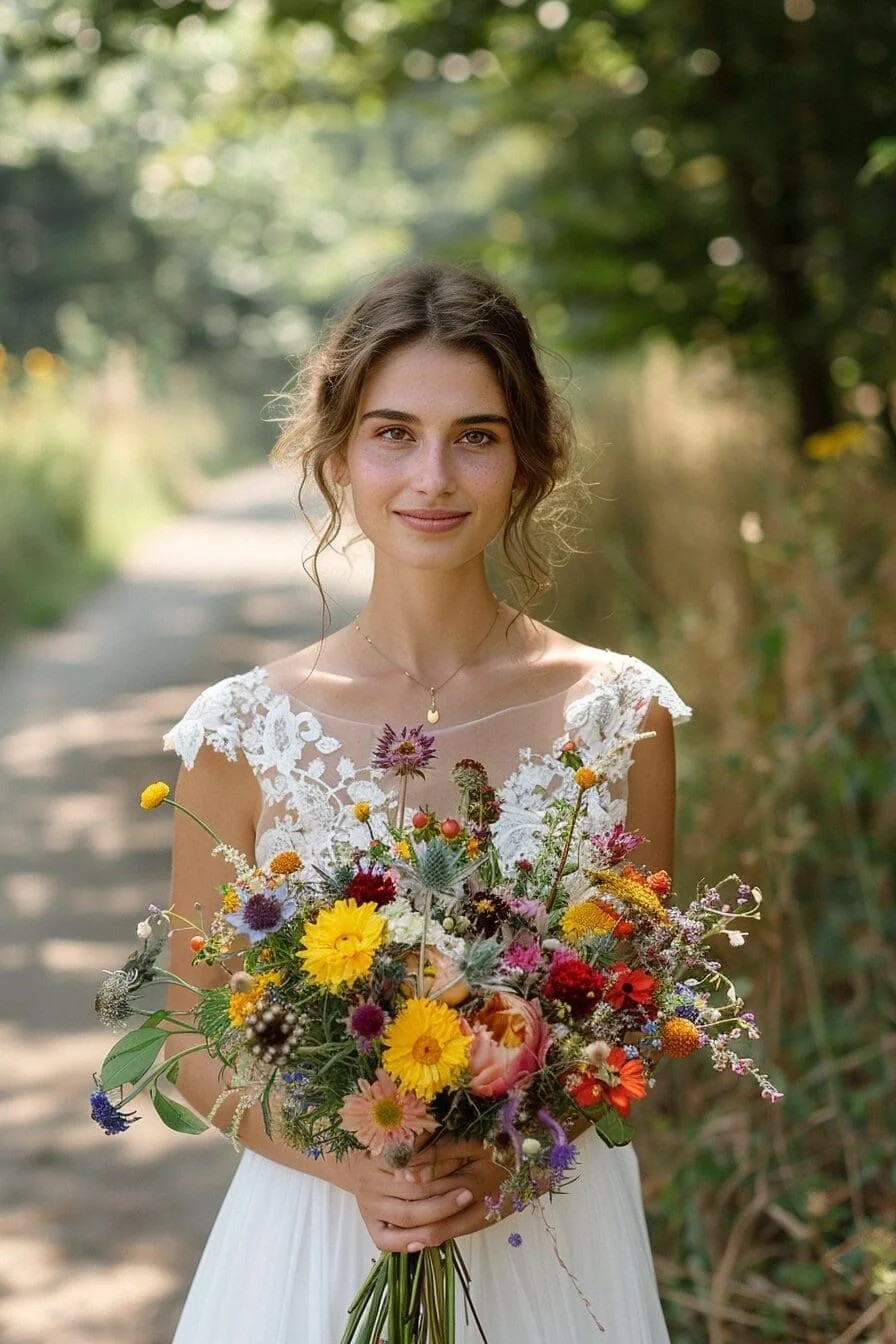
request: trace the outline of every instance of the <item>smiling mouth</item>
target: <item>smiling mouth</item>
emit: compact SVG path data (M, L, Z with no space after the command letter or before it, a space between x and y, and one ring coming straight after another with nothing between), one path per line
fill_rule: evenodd
M396 510L399 516L425 521L453 520L466 517L467 513L463 511L425 510L414 511Z

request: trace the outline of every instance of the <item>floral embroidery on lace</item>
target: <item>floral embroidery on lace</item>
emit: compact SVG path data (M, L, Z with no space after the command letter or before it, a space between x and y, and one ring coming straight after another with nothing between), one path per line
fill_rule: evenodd
M395 805L395 791L385 787L381 774L341 753L342 744L327 733L311 710L295 708L287 693L273 688L263 667L228 678L205 690L164 738L164 747L175 750L189 769L205 743L235 762L241 749L258 780L264 802L255 844L258 863L265 863L281 849L294 848L310 863L327 863L339 843L361 846L370 838L366 826L356 821L351 808L360 800L369 804L374 831L384 832L388 810ZM567 706L564 717L565 731L553 744L554 753L570 735L582 745L584 757L594 759L636 735L653 697L680 723L690 717L690 711L663 676L636 658L614 654L615 668L608 674L605 667L587 678L588 689ZM535 853L544 806L560 792L574 793L574 783L552 755L543 755L526 746L519 749L519 764L498 790L503 810L492 832L505 866ZM633 750L629 745L612 756L606 783L586 794L588 829L596 832L625 819L627 802L625 785Z

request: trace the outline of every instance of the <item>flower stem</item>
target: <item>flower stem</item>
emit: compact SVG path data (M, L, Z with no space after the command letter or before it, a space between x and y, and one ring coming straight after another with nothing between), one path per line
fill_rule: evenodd
M559 884L563 874L571 846L575 828L585 790L580 789L577 796L573 810L563 849L552 884L545 902L547 911L550 912L555 903Z

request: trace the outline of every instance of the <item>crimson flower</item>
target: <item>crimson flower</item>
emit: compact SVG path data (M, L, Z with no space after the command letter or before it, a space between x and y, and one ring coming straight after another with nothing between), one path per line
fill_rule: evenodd
M379 908L393 900L396 893L395 883L390 875L375 866L369 869L359 868L345 887L345 898L354 899L359 905L366 902L375 904Z
M592 1012L601 1000L606 980L605 975L573 955L555 959L544 985L544 993L547 998L566 1003L574 1017L583 1017Z

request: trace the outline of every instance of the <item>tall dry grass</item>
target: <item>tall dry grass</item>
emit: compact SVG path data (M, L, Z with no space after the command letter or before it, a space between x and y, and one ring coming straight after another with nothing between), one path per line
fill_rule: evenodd
M695 722L679 735L681 809L679 891L736 869L764 888L764 922L727 966L757 1005L763 1032L762 1059L787 1094L777 1108L760 1101L741 1080L723 1080L693 1060L669 1065L641 1154L647 1204L673 1344L740 1344L761 1339L823 1344L896 1340L896 990L894 872L896 849L896 559L893 544L896 484L884 460L854 452L816 467L798 459L786 408L773 387L737 381L719 359L694 362L659 346L642 362L579 386L583 425L596 446L584 466L601 496L590 509L579 555L562 574L557 622L589 642L639 654L658 666L695 707Z

